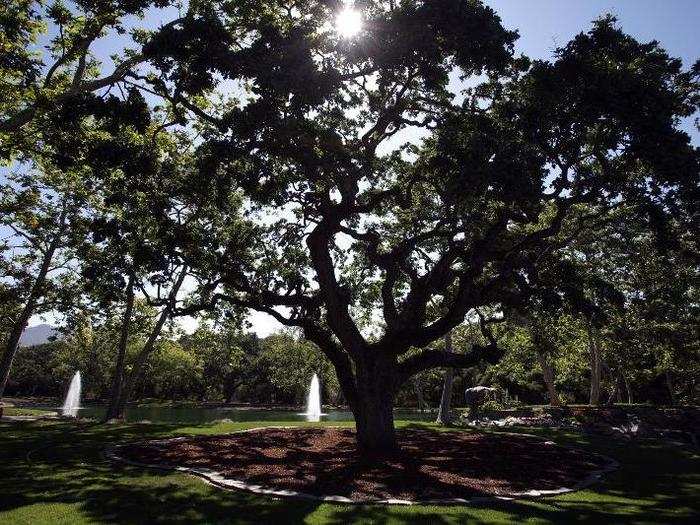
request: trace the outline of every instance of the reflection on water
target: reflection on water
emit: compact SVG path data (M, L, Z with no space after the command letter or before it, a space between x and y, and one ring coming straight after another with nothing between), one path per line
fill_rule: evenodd
M125 417L126 422L136 422L146 420L156 423L178 423L199 424L224 419L238 422L257 421L307 421L306 414L291 410L244 409L233 407L204 407L188 406L170 407L148 406L135 406L126 408ZM395 419L422 421L430 421L435 418L435 414L402 409L396 409L395 414ZM79 417L100 419L105 415L106 405L88 405L80 408ZM335 410L328 410L321 417L321 421L354 421L351 411ZM36 407L50 409L53 407Z

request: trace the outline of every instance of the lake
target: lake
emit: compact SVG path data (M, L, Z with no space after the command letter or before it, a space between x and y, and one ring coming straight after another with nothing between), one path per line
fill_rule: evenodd
M127 407L125 414L125 422L135 422L147 420L154 423L171 423L202 424L224 419L238 422L257 421L278 421L285 422L306 421L305 415L293 410L242 408L238 407L219 407L175 406L142 405ZM396 420L431 421L437 416L434 412L421 412L409 409L396 409L394 414ZM78 416L88 418L101 419L107 410L105 405L88 404L80 409ZM342 410L326 410L327 414L321 416L321 421L353 421L353 416L350 411ZM56 411L56 407L35 407Z

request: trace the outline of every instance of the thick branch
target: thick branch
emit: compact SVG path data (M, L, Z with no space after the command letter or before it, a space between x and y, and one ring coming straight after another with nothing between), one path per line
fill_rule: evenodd
M347 353L342 350L334 340L331 334L326 330L311 322L306 322L303 328L305 337L316 344L329 359L334 366L345 397L351 407L355 406L357 397L357 388L351 362Z
M329 241L330 234L326 220L322 223L308 236L307 241L322 296L326 307L328 324L347 350L353 352L357 349L365 346L365 341L349 312L349 298L343 292L336 278L332 259L330 254Z
M57 106L61 104L77 94L92 92L105 87L112 85L121 80L126 76L133 67L145 61L145 57L141 55L137 55L126 60L118 65L112 74L102 78L90 81L82 82L77 85L72 87L51 100L52 105ZM33 104L17 113L4 121L0 121L0 132L11 132L16 131L30 122L41 108L41 104Z
M483 345L473 345L467 353L463 354L434 350L426 350L418 354L407 359L399 364L397 377L398 381L396 387L397 388L412 376L421 371L438 367L447 368L469 368L483 361L494 364L500 360L506 351L493 345L481 346Z

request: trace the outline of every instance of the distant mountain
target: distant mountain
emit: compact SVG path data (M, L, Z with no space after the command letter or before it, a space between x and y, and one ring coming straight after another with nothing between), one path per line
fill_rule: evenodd
M49 342L49 338L52 336L58 336L57 330L53 327L47 324L41 324L39 325L27 327L24 331L20 339L19 345L22 347L27 347L39 345Z

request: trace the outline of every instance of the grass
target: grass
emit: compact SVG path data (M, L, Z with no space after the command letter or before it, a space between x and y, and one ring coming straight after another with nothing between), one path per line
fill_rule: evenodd
M101 454L106 444L179 435L223 433L258 426L290 423L223 423L194 426L151 424L100 425L55 421L0 423L0 524L85 523L318 523L438 524L461 523L698 523L700 519L700 457L696 451L655 441L623 442L609 438L591 437L547 430L534 431L561 443L588 448L616 458L622 464L621 469L609 475L605 481L586 490L544 500L503 502L468 506L423 506L409 507L333 505L302 501L280 500L216 488L187 475L110 464Z
M3 407L3 415L8 416L39 416L54 415L57 413L44 410L38 409L27 408L19 407Z

